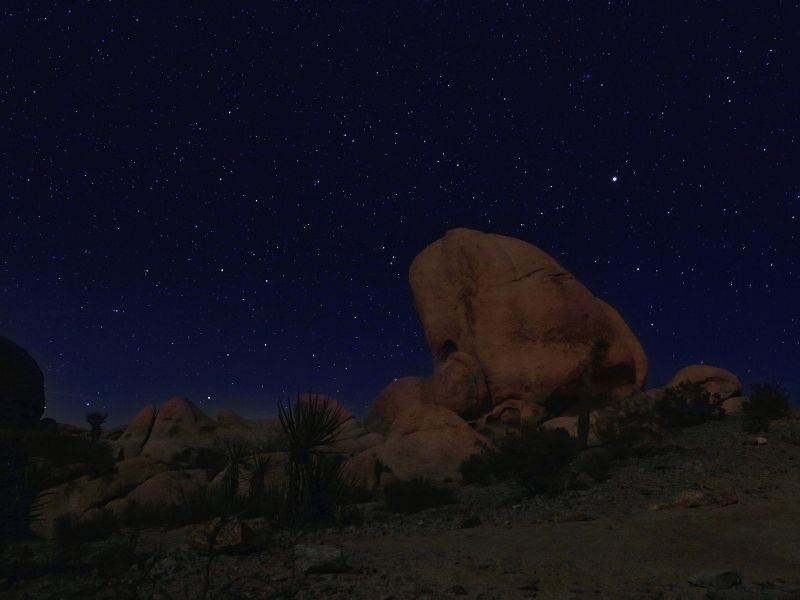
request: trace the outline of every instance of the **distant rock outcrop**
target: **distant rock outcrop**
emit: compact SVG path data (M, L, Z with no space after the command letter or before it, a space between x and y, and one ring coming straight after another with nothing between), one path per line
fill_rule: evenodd
M148 406L141 410L115 443L125 459L140 456L172 460L177 453L193 447L212 447L219 425L185 397L173 397L159 407Z
M712 397L717 396L720 402L727 399L741 394L742 387L739 378L731 372L725 369L709 365L690 365L678 370L666 387L674 387L684 382L699 383Z
M34 425L38 423L42 416L45 406L44 379L43 374L36 361L28 352L7 338L0 336L0 423L12 425Z

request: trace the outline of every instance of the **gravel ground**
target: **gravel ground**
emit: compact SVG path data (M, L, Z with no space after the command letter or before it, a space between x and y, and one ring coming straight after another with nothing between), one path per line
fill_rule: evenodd
M458 503L409 515L388 514L376 503L363 505L367 520L362 526L291 534L283 531L273 534L267 550L242 555L220 556L211 564L208 598L326 598L391 600L458 597L479 599L532 598L686 599L701 598L743 599L800 598L800 511L795 500L800 496L800 420L774 422L764 444L754 444L754 436L743 434L737 418L685 429L665 443L671 450L655 456L614 461L610 478L588 490L528 497L512 483L482 487L469 485L458 489ZM181 531L152 531L144 533L142 546L151 556L146 568L108 580L98 571L73 575L62 573L0 586L0 598L200 598L208 559L185 546ZM297 545L340 550L345 567L321 569L335 572L300 574L295 556ZM714 570L732 570L742 581L728 588L689 584L691 576ZM698 507L669 507L678 495L684 493Z

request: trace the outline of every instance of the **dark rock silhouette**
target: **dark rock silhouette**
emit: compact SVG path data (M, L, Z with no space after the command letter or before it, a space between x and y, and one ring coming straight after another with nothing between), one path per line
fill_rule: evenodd
M7 338L0 336L0 421L13 425L34 425L41 419L45 406L44 380L42 372L34 358L25 350Z

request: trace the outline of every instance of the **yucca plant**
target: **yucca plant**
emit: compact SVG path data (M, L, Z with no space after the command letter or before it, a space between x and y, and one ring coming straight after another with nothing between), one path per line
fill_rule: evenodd
M102 432L102 426L108 418L108 415L100 412L89 412L86 417L86 422L91 426L90 434L90 438L94 441L98 440L101 436Z
M220 446L223 453L225 466L222 484L222 489L230 496L235 496L238 491L241 471L248 467L252 453L251 449L241 442L234 440L221 440Z
M299 395L293 404L278 403L278 417L289 446L287 465L287 483L286 496L287 508L293 510L295 518L302 521L308 518L328 513L331 508L331 495L327 492L323 494L321 490L330 490L333 485L329 479L339 477L339 472L332 467L333 463L322 448L336 442L345 421L339 408L328 403L319 395L310 395L302 400Z
M255 500L262 499L265 494L265 488L264 479L271 466L271 456L264 457L263 455L255 455L248 466L249 474L249 487L248 492L251 500Z

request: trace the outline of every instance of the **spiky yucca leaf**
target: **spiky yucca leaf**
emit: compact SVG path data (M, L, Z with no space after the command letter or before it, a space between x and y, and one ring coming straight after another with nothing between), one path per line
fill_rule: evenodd
M283 403L278 403L278 414L281 426L289 441L290 451L294 455L305 456L322 446L335 443L345 420L339 409L324 402L320 396L314 395L307 400L301 401L299 396L293 404L284 405Z
M258 499L264 496L265 489L264 478L271 466L271 456L265 457L261 455L256 455L248 466L249 472L249 495L251 499Z
M250 458L252 454L251 449L241 442L234 440L224 439L219 444L222 450L225 463L222 487L230 496L235 496L238 491L240 475L242 469L247 467Z

